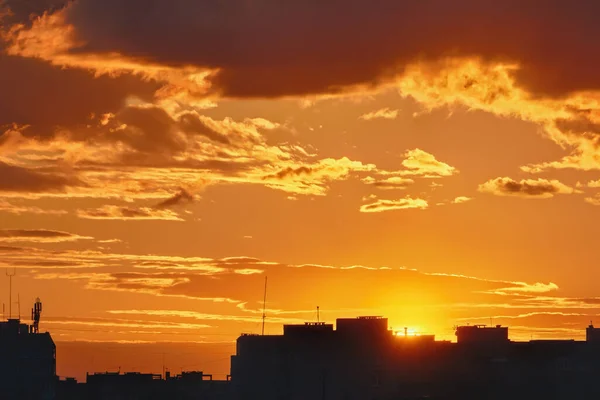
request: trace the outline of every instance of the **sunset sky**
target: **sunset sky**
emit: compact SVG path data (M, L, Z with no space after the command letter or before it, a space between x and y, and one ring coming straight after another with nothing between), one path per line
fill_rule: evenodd
M508 324L511 339L583 338L585 326L600 313L598 254L600 206L600 26L598 1L370 0L152 0L0 0L0 266L17 273L13 281L13 317L18 313L17 292L25 321L36 296L45 304L40 325L58 344L58 374L82 377L87 370L114 369L160 372L163 356L168 367L225 374L239 333L260 333L264 279L268 276L266 334L282 333L282 324L315 321L317 305L324 321L361 315L385 315L394 329L406 327L453 341L453 326L467 323ZM0 292L8 316L8 278L4 277Z

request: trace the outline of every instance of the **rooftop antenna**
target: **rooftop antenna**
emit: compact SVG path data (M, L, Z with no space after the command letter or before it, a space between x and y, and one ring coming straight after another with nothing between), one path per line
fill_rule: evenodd
M33 329L33 333L39 333L39 323L41 315L42 309L42 304L39 298L36 298L36 300L34 304L34 308L32 310ZM93 365L93 356L92 358L92 367Z
M264 336L265 323L266 315L266 305L267 285L267 277L265 276L264 296L263 301L263 305L262 324L262 335Z
M9 278L9 319L12 319L12 277L16 275L16 267L14 267L12 273L9 273L7 268L6 274Z
M19 321L21 319L20 316L20 293L18 293L17 305L18 307L18 317Z
M317 308L317 323L320 323L320 311L319 313L320 309L318 305Z
M1 304L3 305L2 316L3 321L5 318L5 303Z

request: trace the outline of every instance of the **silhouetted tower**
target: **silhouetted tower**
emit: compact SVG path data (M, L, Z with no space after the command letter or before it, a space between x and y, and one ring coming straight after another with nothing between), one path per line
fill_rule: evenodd
M266 305L267 285L267 277L265 277L264 295L263 304L262 324L262 335L264 335L265 322L266 316Z
M7 269L6 274L9 278L9 319L12 319L12 277L16 275L16 268L13 268L13 272L11 273L9 273Z
M35 301L34 306L32 309L33 331L33 333L39 333L39 323L41 315L42 309L42 304L39 298L36 298L36 303Z

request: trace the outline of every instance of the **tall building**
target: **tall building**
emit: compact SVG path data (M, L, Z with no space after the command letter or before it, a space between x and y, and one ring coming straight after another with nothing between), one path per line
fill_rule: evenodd
M10 319L0 323L0 399L29 399L33 400L54 399L55 395L56 371L56 347L49 333L40 333L32 326L23 323L18 319Z

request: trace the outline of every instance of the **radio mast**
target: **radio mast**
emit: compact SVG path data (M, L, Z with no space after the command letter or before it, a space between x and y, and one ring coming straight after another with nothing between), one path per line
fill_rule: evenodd
M263 301L263 305L262 324L262 335L264 336L265 325L266 313L266 306L267 286L267 277L265 276L264 296Z
M9 279L9 319L12 319L12 277L16 275L16 266L10 274L7 269L6 274L7 277L8 275Z

